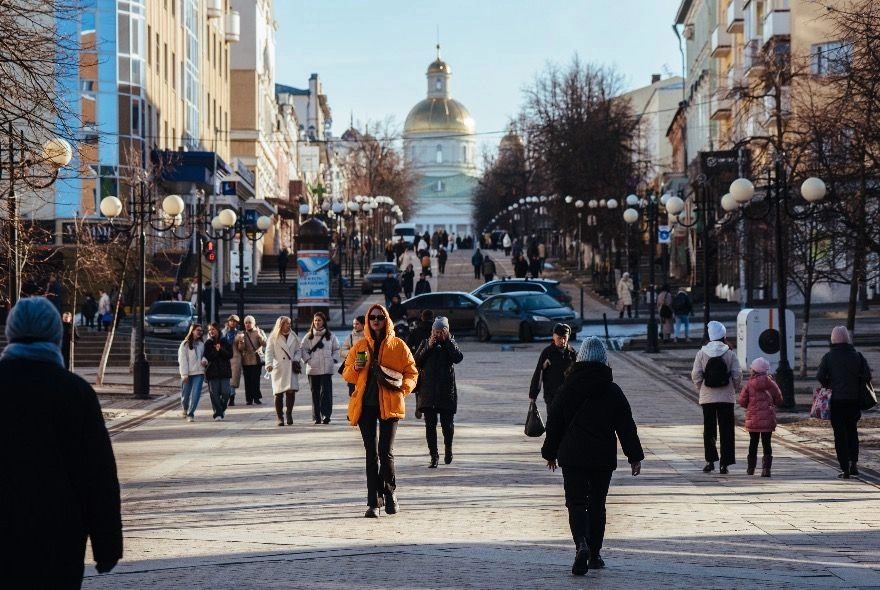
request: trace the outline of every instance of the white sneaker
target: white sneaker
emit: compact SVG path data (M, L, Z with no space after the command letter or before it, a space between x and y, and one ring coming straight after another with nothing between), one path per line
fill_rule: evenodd
M222 417L218 416L213 417L214 421L217 421L222 420Z
M192 422L194 422L194 417L192 416L187 416L187 421L191 423Z

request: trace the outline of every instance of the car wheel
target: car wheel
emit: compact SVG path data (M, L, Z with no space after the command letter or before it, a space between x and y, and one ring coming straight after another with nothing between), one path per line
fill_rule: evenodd
M365 286L364 287L363 285L361 290L362 294L370 294L372 293L372 289Z
M480 321L477 325L476 331L478 340L482 342L488 342L491 338L488 328L484 322Z
M530 327L527 323L522 323L520 327L519 337L522 342L533 342L533 336L532 331Z

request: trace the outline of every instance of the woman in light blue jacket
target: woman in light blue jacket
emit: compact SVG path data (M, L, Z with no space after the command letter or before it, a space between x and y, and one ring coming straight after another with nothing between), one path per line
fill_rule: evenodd
M327 327L327 316L322 312L316 312L311 327L302 340L301 347L302 358L306 365L306 373L308 377L312 394L313 412L313 418L316 424L329 424L332 411L332 375L341 360L339 354L339 344L337 339Z
M200 325L192 325L186 337L178 349L178 364L182 382L181 392L182 413L189 423L194 421L194 413L198 405L205 376L205 369L208 360L204 358L204 344L202 340L203 330Z

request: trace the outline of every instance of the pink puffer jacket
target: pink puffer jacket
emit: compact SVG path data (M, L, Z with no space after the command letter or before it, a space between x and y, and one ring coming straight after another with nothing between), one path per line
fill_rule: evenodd
M753 374L743 386L737 402L746 409L745 427L748 432L772 432L776 426L776 416L775 407L782 402L781 392L777 384L767 374Z

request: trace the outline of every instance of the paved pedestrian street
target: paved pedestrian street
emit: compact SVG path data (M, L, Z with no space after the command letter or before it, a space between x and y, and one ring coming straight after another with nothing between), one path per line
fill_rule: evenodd
M542 344L484 343L461 339L464 361L456 367L460 398L452 464L429 470L423 423L409 415L398 431L396 450L400 513L375 519L362 518L367 499L360 434L344 420L347 399L343 382L334 376L335 408L330 425L311 425L309 393L299 392L292 426L276 427L267 381L264 385L264 405L231 407L224 422L213 422L205 398L193 424L183 421L177 408L151 415L148 409L122 412L120 420L142 417L131 429L109 422L123 486L125 557L111 574L98 576L90 564L83 588L102 588L478 588L880 588L879 488L859 480L839 481L833 468L804 455L775 435L773 477L745 476L746 432L737 429L737 462L728 476L702 473L701 412L673 381L656 378L663 367L638 351L610 353L616 379L632 403L646 455L641 476L632 478L621 455L608 500L608 526L603 554L608 567L578 579L569 573L575 551L569 536L560 472L549 472L539 454L541 440L523 436L529 378Z

